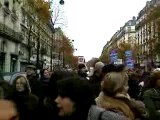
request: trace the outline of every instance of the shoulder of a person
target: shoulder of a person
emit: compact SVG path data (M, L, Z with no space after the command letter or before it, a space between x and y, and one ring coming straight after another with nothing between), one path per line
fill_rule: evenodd
M154 88L151 88L149 89L144 92L144 96L150 96L155 95L155 93L153 89Z
M101 120L129 120L129 118L128 118L121 113L119 112L110 111L106 110L106 112L105 110L101 116Z
M88 120L99 120L99 117L102 112L106 110L95 105L92 105L89 110L88 116Z
M95 105L94 105L92 106L91 106L90 110L88 116L89 114L89 119L87 120L128 120L124 115L118 112L110 111L102 108Z
M31 93L29 97L30 97L30 99L37 101L40 99L35 95Z

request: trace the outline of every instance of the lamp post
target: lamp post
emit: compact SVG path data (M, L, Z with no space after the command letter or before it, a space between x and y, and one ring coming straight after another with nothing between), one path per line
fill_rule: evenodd
M64 0L60 0L59 3L62 5L64 5Z

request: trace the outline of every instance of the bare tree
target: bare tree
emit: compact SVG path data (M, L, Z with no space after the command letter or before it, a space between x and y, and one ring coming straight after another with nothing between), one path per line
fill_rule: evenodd
M52 34L55 34L56 31L55 28L61 28L66 26L66 20L63 18L65 18L64 16L64 12L62 7L59 3L59 1L57 4L57 1L53 0L48 1L50 2L50 9L51 19L54 31L54 33ZM56 44L55 41L56 43L55 39L55 35L54 35L53 36L51 48L51 53L50 57L51 57L50 61L51 67L53 63L52 64L53 54L53 50L57 49L56 48ZM52 66L51 69L52 71ZM60 52L59 50L58 52Z
M58 2L58 5L55 0L51 0L50 5L51 3L51 9L52 19L54 27L55 28L59 28L57 27L63 28L61 27L66 27L67 23L64 15L64 11L62 6L61 5L60 6Z

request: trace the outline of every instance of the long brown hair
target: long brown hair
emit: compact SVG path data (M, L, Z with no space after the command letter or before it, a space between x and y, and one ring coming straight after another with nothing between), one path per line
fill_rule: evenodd
M31 89L28 81L27 78L22 75L18 75L13 81L13 86L14 88L18 79L23 78L26 82L26 86L28 90L29 94L31 94Z

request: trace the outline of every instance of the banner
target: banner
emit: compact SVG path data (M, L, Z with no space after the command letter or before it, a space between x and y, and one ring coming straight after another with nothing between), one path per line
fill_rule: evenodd
M127 50L126 52L125 50L125 58L126 56L125 62L128 69L133 69L134 67L134 65L133 54L131 50Z
M85 63L85 59L84 56L78 56L78 64Z

